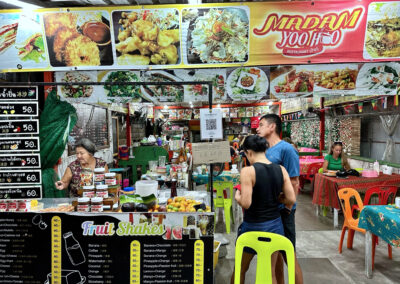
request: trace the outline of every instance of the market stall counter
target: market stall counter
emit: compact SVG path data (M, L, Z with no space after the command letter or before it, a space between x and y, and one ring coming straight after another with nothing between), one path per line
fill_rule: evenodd
M4 283L38 283L54 284L58 283L212 283L213 279L214 223L214 213L198 211L194 212L153 212L146 211L142 212L81 212L75 212L71 199L42 199L43 209L36 212L2 212L0 220L2 259L7 260L1 268L0 276ZM187 198L181 197L180 203L186 204ZM176 198L173 203L179 203Z

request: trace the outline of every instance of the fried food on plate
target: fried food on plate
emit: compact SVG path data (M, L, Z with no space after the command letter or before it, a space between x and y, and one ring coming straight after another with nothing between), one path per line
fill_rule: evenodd
M137 35L137 36L141 38L144 36L145 32L148 32L153 29L154 26L152 22L144 20L137 20L131 24L132 31L134 32L131 32Z
M158 35L157 42L161 47L166 47L174 43L179 42L179 29L175 29L171 30L165 30L161 31Z
M139 49L141 41L141 40L138 36L134 35L131 36L124 41L117 44L116 45L116 50L123 54L127 53L132 52Z
M129 37L131 36L131 31L127 29L126 30L120 31L118 35L118 39L120 42L124 41Z
M123 54L117 58L119 66L120 65L148 65L150 62L150 58L147 56L137 55Z
M97 44L87 37L82 35L78 35L78 36L68 41L67 42L65 48L63 52L63 58L67 66L87 66L89 65L96 66L100 65L100 53Z
M62 62L63 58L62 57L63 51L65 47L67 41L76 37L80 35L79 34L76 29L72 29L65 27L60 27L56 34L54 38L53 45L53 49L57 61Z
M47 13L49 14L44 14L44 18L46 34L47 37L51 37L54 36L59 28L64 27L71 29L76 29L77 23L77 14L73 13Z
M151 56L151 62L158 65L171 64L176 64L178 57L177 49L175 45L171 45L167 47L163 47L159 49L159 53L156 53Z

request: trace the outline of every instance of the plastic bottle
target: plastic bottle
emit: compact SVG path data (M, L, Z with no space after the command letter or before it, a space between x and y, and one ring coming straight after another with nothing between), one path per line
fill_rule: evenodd
M378 176L380 172L380 166L378 161L376 160L373 165L373 168L374 170L377 174Z

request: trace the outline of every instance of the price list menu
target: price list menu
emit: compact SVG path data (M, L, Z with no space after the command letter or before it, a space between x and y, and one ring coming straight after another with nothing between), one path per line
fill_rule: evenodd
M140 233L120 234L117 229L121 224L126 225L129 214L122 213L98 214L64 213L5 212L0 215L0 283L45 284L81 283L94 284L105 284L124 283L131 284L192 283L197 284L212 283L213 275L213 236L194 239L184 236L178 240L167 240L162 237L163 230L156 235L152 235L150 228L147 232L151 235ZM143 229L143 224L131 224L132 228L138 227ZM137 228L131 232L140 232Z
M0 86L0 117L5 117L0 122L0 200L17 200L38 199L42 197L41 174L41 170L33 170L40 167L39 125L38 92L37 87L10 87ZM3 202L0 207L0 211L10 211L7 204ZM24 205L20 210L17 204L17 211L21 211L26 209Z

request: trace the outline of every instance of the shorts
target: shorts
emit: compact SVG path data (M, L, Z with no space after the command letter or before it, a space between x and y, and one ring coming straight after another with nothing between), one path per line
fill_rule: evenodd
M295 215L296 209L292 209L289 215L287 211L288 210L281 210L280 212L284 230L284 234L292 243L294 247L295 250L296 248L296 239L295 220Z
M237 236L238 237L245 232L256 231L268 232L278 234L284 236L284 228L282 224L282 221L280 217L276 218L276 219L258 223L254 223L244 222L239 226ZM256 251L248 247L245 247L244 250L245 252L253 254L256 254Z

